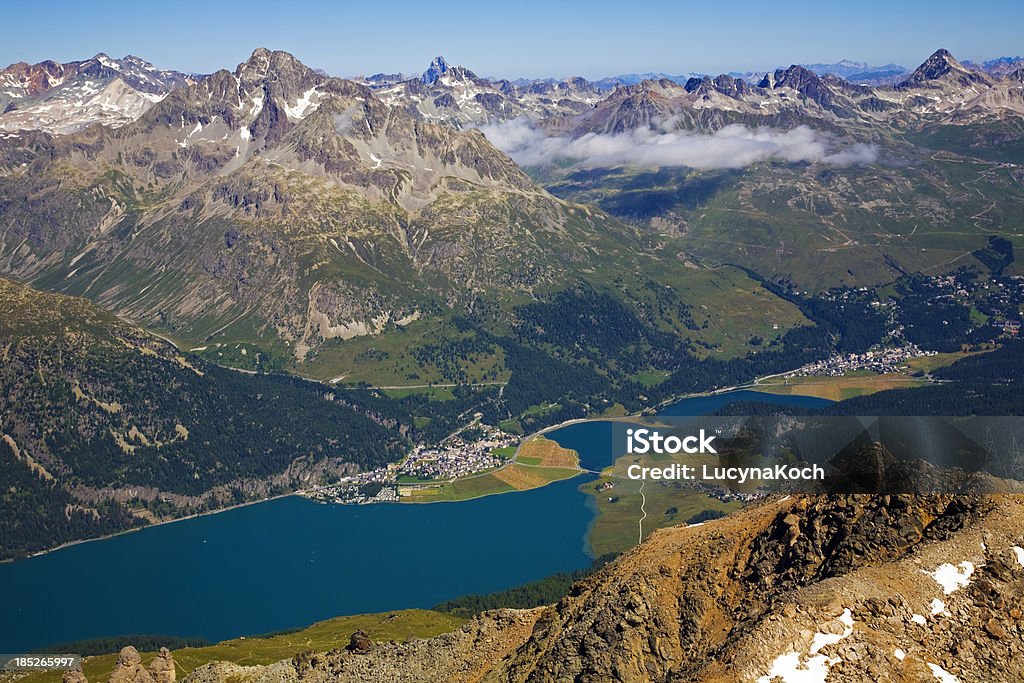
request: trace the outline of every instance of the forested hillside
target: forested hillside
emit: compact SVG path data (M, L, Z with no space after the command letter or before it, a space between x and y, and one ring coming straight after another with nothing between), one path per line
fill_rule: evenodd
M406 451L410 418L402 402L380 400L369 394L343 393L294 378L243 374L203 362L80 299L43 293L0 279L0 480L0 557L10 557L71 540L119 530L155 520L282 492L397 459Z

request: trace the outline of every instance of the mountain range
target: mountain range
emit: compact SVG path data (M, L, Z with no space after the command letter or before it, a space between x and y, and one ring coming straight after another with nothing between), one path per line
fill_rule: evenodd
M269 358L321 366L317 372L351 376L353 359L373 345L330 359L332 344L403 328L433 340L454 312L472 310L483 300L500 320L516 305L577 281L608 282L639 269L669 278L690 259L712 258L806 287L876 283L980 249L989 231L1015 219L1020 205L1008 200L987 208L990 194L1021 195L1015 166L998 175L978 168L978 186L957 192L971 163L933 158L935 152L1003 162L1024 139L1024 84L1019 69L998 80L963 66L942 49L893 87L868 87L796 66L765 74L757 84L726 76L640 82L605 92L582 79L524 85L489 81L438 57L419 78L379 76L353 81L324 76L283 52L260 49L235 69L197 78L157 70L134 58L20 68L20 105L0 118L0 126L23 126L19 117L46 107L64 133L18 129L0 138L0 262L3 272L37 286L83 296L195 348L226 341L253 343ZM499 149L501 125L526 125L537 149L591 149L605 143L678 142L682 161L658 157L660 180L642 181L631 158L543 158L531 177ZM717 149L720 134L754 129L797 130L806 140L778 142L781 158L851 167L840 185L816 164L740 162L741 169L692 174L686 146L692 139ZM79 109L58 116L61 95L93 83L130 89L152 99L144 111L108 109L96 125L80 128ZM915 244L913 222L926 217L949 236L940 249ZM424 376L412 363L392 361L392 372ZM818 259L814 272L798 273L792 267L812 257ZM900 186L918 186L916 198L896 198ZM978 214L974 226L962 226L962 216ZM765 214L765 201L783 205ZM594 165L613 169L594 176Z
M208 77L158 69L148 62L130 55L118 60L101 53L90 59L66 64L52 61L12 64L0 72L0 131L41 129L59 133L72 132L94 122L115 126L131 122L172 90ZM620 87L668 81L681 85L709 78L704 74L631 73L590 81L579 77L561 80L552 78L511 80L480 77L465 67L452 65L438 56L421 75L379 74L351 79L375 89L388 104L415 107L422 117L461 125L485 123L525 115L537 118L582 112ZM835 76L855 84L885 88L903 81L914 72L894 63L876 67L864 62L845 60L830 64L821 63L797 65L820 77ZM999 80L1024 67L1024 57L1003 57L980 63L966 62L958 66ZM727 77L756 85L787 69L780 67L770 71L730 72Z
M227 353L216 345L243 341L263 350L262 359L303 363L310 372L361 378L352 363L362 352L380 355L375 338L404 331L427 345L462 339L466 334L450 324L452 316L481 309L492 322L509 318L511 308L585 279L599 284L640 271L692 274L673 251L663 253L636 228L600 212L551 196L476 130L437 123L407 107L388 106L368 85L319 75L286 53L259 50L233 71L221 71L173 91L134 122L119 127L93 126L74 134L16 133L0 141L2 214L0 258L4 272L40 287L87 297L135 321L209 354ZM392 378L425 377L424 365L403 352L384 359ZM243 359L233 345L235 363L251 361L255 353ZM640 286L632 296L646 299L651 293ZM678 320L659 323L683 329ZM433 85L447 82L441 73Z

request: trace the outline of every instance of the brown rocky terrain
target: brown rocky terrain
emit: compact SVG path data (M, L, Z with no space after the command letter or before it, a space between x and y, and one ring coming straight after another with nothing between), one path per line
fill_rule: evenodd
M486 612L455 633L406 643L376 643L356 635L348 646L323 654L305 653L266 668L213 663L194 671L189 683L277 681L676 681L781 683L800 681L1020 681L1024 675L1024 631L1019 604L1024 591L1024 498L1007 495L788 496L711 523L658 530L643 544L577 585L556 605L535 610Z

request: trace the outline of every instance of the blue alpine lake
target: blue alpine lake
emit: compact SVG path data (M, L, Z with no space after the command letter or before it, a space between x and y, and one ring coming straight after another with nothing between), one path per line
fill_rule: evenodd
M282 498L68 547L14 563L0 564L0 652L19 652L73 640L131 634L155 634L206 638L212 641L297 627L335 616L430 606L464 594L496 591L591 564L586 535L596 513L590 496L578 491L582 476L530 491L496 495L464 502L421 504L325 505L297 497ZM562 445L577 450L585 469L599 470L612 461L611 424L606 422L581 422L547 434ZM666 414L705 415L734 400L753 400L814 408L828 401L741 391L680 401L667 409Z
M805 408L812 410L829 405L832 401L813 397L770 394L747 390L737 390L722 393L685 398L663 408L658 415L676 418L709 415L732 403L739 402L754 402ZM613 448L613 423L609 421L587 421L569 425L545 434L547 438L554 440L563 447L574 450L579 454L580 464L583 469L599 472L612 463L617 454Z

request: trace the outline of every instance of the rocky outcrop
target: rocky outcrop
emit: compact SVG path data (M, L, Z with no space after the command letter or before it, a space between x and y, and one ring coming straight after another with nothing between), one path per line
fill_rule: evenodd
M174 661L170 651L166 648L161 648L156 657L150 665L148 669L154 683L174 683L176 679L176 673Z
M109 679L109 683L154 683L154 679L143 665L139 652L133 646L127 646L120 651L115 668Z
M296 683L298 679L296 671L290 659L267 666L243 666L226 662L217 662L205 665L197 669L186 679L192 683L218 683L228 681L235 683Z
M346 649L351 652L359 654L367 654L373 649L373 642L366 632L359 630L352 634L349 644Z
M65 670L62 675L62 683L89 683L82 670L80 663L72 669Z
M139 652L132 646L126 646L120 652L114 669L109 679L109 683L174 683L176 679L176 671L172 653L166 648L161 648L147 669L143 664L142 658ZM76 677L74 671L65 672L64 683L88 683L79 669Z

